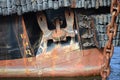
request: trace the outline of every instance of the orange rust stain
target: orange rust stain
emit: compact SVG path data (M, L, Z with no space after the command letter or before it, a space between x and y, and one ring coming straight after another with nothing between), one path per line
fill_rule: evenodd
M29 69L26 67L28 67L27 62L27 58L23 58L24 62L25 70L26 75L29 75L30 73Z
M76 6L76 0L72 0L72 3L71 8L75 8Z
M28 76L33 76L33 73L35 71L31 72L30 73L31 68L29 67L33 67L38 73L37 72L34 75L38 76L40 75L38 75L39 71L40 70L43 69L42 74L42 75L47 76L67 76L80 75L78 76L82 75L87 76L85 75L98 74L99 72L99 67L103 65L104 64L103 61L103 56L101 52L103 51L101 50L99 50L95 48L96 49L92 49L84 50L84 54L84 55L83 57L80 51L83 51L83 50L79 50L71 51L67 53L64 53L64 48L60 48L58 45L58 47L54 49L51 53L49 58L44 58L45 54L41 54L36 57L36 60L34 56L31 62L29 62L25 59L27 58L23 59L9 60L5 60L1 61L0 62L0 67L4 67L6 66L8 70L9 69L14 68L19 69L19 65L22 69L25 69L25 74L22 74L25 76L30 75ZM86 67L90 66L91 66L91 70L86 73L86 72L84 71L88 69ZM37 70L35 66L39 67L39 70L38 69ZM51 69L51 71L45 70L47 69ZM3 73L2 75L5 76L7 75ZM94 69L94 67L97 67L97 69ZM13 76L15 76L19 73L17 73ZM71 72L71 75L68 74ZM68 56L68 60L66 59ZM25 61L24 62L24 63L21 62ZM7 65L6 62L6 61L7 61ZM37 65L32 65L35 64ZM61 70L56 70L59 69ZM7 74L7 69L6 71ZM93 72L94 70L94 74ZM75 72L76 71L78 72Z

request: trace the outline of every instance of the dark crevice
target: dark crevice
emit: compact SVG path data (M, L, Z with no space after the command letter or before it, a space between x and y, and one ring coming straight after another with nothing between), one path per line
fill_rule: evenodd
M35 53L34 54L36 55L37 50L39 46L38 46L41 40L42 36L42 32L37 22L37 20L36 13L27 13L23 15L24 17L25 22L27 31L31 45L34 50Z
M1 17L0 22L0 30L1 28L0 33L0 60L6 60L15 59L22 58L20 51L20 49L18 45L18 44L14 31L14 27L16 27L16 26L14 22L15 21L15 17L14 16L11 16L7 17Z
M64 13L65 13L65 8L59 8L61 9L53 10L46 10L45 12L47 20L48 28L49 30L53 30L56 29L55 20L58 19L61 21L61 25L60 26L61 28L65 28L66 26L66 21Z
M110 7L101 7L97 9L93 8L88 9L80 8L81 9L77 8L74 10L77 10L80 14L89 15L87 16L92 15L107 14L110 13Z

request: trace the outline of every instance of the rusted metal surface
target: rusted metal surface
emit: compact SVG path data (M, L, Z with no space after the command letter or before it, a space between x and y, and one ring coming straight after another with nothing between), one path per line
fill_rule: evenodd
M0 60L0 77L33 77L54 76L52 77L59 76L70 76L68 77L77 76L90 76L99 75L101 67L104 66L103 57L103 53L102 55L103 50L101 49L94 48L90 49L85 49L87 50L80 49L79 44L78 42L74 42L76 41L71 39L75 37L74 29L73 31L74 23L74 15L73 11L69 10L71 11L66 10L68 11L65 11L66 22L67 24L65 28L61 28L60 26L61 22L59 19L57 19L53 22L57 23L53 25L57 26L55 30L49 30L47 25L47 21L45 15L42 13L41 12L38 16L38 20L39 26L41 29L43 33L42 39L40 44L40 48L41 48L44 50L41 52L38 51L38 55L37 53L36 57L30 57L28 58L24 57L20 59L8 60ZM21 38L23 39L22 44L25 46L21 47L25 50L26 50L26 42L29 42L28 38L26 41L27 33L24 21L24 20L21 15L20 17L15 17L22 21L19 26L21 26L23 30L24 38L22 36ZM56 43L54 48L52 50L48 51L47 50L47 42L50 38L51 39L58 41L58 43ZM67 36L71 37L70 44L68 45L63 45L59 43L59 41L63 41L66 36L67 38ZM64 34L64 38L61 39L61 38ZM55 39L56 37L60 39ZM18 25L15 26L18 27ZM54 40L53 42L55 43ZM25 39L25 43L24 41Z
M120 4L119 0L112 0L111 9L111 13L112 17L110 22L107 27L107 32L108 40L104 48L104 49L103 53L105 62L105 66L103 66L103 68L101 70L101 74L102 80L106 80L107 78L110 74L110 60L113 54L114 49L113 42L113 38L116 36L118 27L116 22L117 18L117 17L119 14L120 9L118 8L120 8Z
M15 25L13 29L16 37L17 39L17 41L20 49L20 51L22 55L22 57L29 57L29 56L34 56L34 51L33 48L31 46L28 35L26 31L28 31L26 30L26 26L23 17L20 17L18 18L18 16L15 16L16 18L14 23ZM19 33L20 30L20 33ZM21 24L19 25L19 24ZM13 20L14 21L14 20ZM19 27L20 26L20 27ZM18 31L18 32L17 31Z
M76 2L78 1L74 0L71 0L71 8L75 8L76 6Z
M52 50L47 52L43 52L35 57L25 58L10 60L0 60L0 77L31 77L54 76L52 77L59 76L65 76L63 77L70 76L68 77L77 76L82 76L99 75L101 67L104 66L103 60L102 49L98 50L97 48L85 50L80 50L79 48L79 44L75 42L71 42L70 45L64 46L63 46L60 44L56 44L56 46ZM24 25L20 25L21 27L26 26ZM21 17L20 20L24 21ZM15 18L19 18L20 17L17 17ZM18 27L18 25L15 26ZM72 26L71 26L69 27L74 27Z
M99 47L98 40L97 38L99 37L95 34L97 33L96 30L94 23L94 21L92 17L90 16L80 14L80 11L77 11L76 9L75 14L76 18L75 16L76 20L77 30L78 31L77 36L79 34L78 38L79 37L80 37L79 44L80 42L80 47L81 45L83 49L90 48L95 47L93 46Z
M24 22L24 20L22 16L16 17L16 23L18 18L19 19L21 20L21 24L18 26L22 26L23 31L19 36L21 35L22 43L23 46L20 45L19 48L23 49L23 58L19 59L9 60L0 60L1 64L0 65L0 77L33 77L54 76L52 77L59 76L70 76L68 77L77 76L88 76L101 75L103 79L103 80L107 79L106 78L110 73L110 68L109 63L110 65L110 59L112 56L114 48L112 44L113 40L113 37L115 37L117 33L117 25L115 21L119 13L119 3L117 0L113 0L111 7L112 18L111 22L108 26L107 31L108 38L108 42L105 46L104 50L95 48L98 44L96 43L99 42L95 39L97 38L94 25L94 21L90 18L86 16L83 17L85 18L81 18L81 16L74 14L73 10L65 8L65 12L64 15L66 23L66 27L62 28L61 27L63 23L59 16L53 21L55 28L56 29L50 30L48 28L48 24L46 15L42 12L38 12L37 16L37 20L39 25L39 27L42 31L43 35L42 36L42 40L38 43L39 45L38 52L37 50L37 54L34 58L33 56L26 59L27 55L31 55L30 56L35 53L32 49L27 32L26 26ZM85 7L85 10L88 6L90 8L93 7L89 5L89 1L80 0L83 2L81 4L76 2L81 2L78 0L65 0L67 1L63 1L65 7L75 8L79 6L81 8ZM59 7L63 7L62 0L49 0L51 9L58 9ZM47 2L48 1L44 0L40 2L39 3L39 11L48 9ZM49 40L53 40L54 47L50 50L47 50L48 46L48 42ZM67 41L66 39L67 37L71 37L70 44L68 44L63 46L61 41ZM36 11L38 7L36 7L38 1L33 1L32 4L33 10ZM97 8L102 5L102 1L96 0L96 8ZM18 12L17 12L19 15L23 13L21 11L18 7ZM12 27L14 28L15 35L17 35L17 33L16 28ZM92 49L83 49L83 47L89 47ZM78 42L76 42L75 37L77 35ZM26 8L22 8L24 14ZM10 14L8 13L10 12L6 13L1 13L7 15ZM17 22L15 27L18 27ZM19 6L20 4L24 2L19 3L18 1ZM41 6L42 4L42 10L41 8L40 10ZM77 21L75 26L75 21ZM18 38L20 37L16 36L18 40ZM99 22L100 24L103 22ZM93 2L92 5L94 5ZM93 0L91 1L94 2ZM19 40L18 43L19 45Z
M73 28L74 24L74 14L72 10L66 10L65 12L65 16L67 25L66 28L62 28L61 30L60 25L62 25L62 21L61 21L58 19L55 20L54 23L55 21L56 30L49 30L48 27L46 17L44 14L45 13L40 12L37 16L37 19L40 27L43 33L43 41L45 41L51 39L56 40L53 38L56 38L57 36L58 40L62 37L63 37L63 38L68 36L73 37L75 36Z
M22 39L24 50L24 57L29 56L33 56L34 55L34 51L31 46L27 32L25 24L23 17L22 18L22 22L23 32L24 33L20 34Z
M102 50L95 49L83 50L75 49L74 45L72 45L70 46L62 47L58 46L54 49L48 54L41 54L35 57L27 58L26 57L26 62L24 65L24 59L6 60L0 61L0 77L34 77L51 76L81 76L98 75L101 68L104 65L103 60L103 55L101 54ZM62 50L62 54L61 52Z
M43 34L43 41L45 41L50 38L51 38L52 31L49 30L48 27L46 18L44 13L40 12L38 15L40 16L37 16L38 22L39 25L41 30L42 30Z
M61 30L60 27L60 23L59 19L56 19L55 23L56 25L56 30L53 31L52 36L53 40L55 41L59 41L63 40L66 36L66 35L65 31Z
M66 10L65 13L66 24L67 24L65 28L61 28L60 26L62 25L62 21L58 20L60 19L58 18L54 20L54 24L56 28L57 29L51 30L49 30L48 27L46 17L44 14L44 13L41 12L37 14L37 19L39 26L43 33L42 39L40 43L39 49L37 53L38 54L41 52L39 50L43 49L42 50L45 54L46 52L48 40L52 39L54 42L65 41L68 36L73 38L74 36L75 38L75 34L73 29L74 25L74 14L72 10Z

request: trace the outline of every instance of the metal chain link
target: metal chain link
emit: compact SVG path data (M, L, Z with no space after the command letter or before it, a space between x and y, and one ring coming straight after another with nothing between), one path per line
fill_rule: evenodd
M101 71L101 74L102 80L107 80L105 79L109 76L110 72L110 60L113 54L114 49L113 42L113 38L116 36L117 32L117 26L118 28L116 21L116 19L119 13L120 7L120 0L112 0L111 7L111 13L112 17L110 22L107 27L107 32L108 40L104 48L104 51L103 52L105 64Z

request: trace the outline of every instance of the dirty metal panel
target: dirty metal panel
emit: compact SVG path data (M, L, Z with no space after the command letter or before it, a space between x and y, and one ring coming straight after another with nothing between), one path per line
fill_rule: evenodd
M1 60L12 59L21 58L20 49L18 45L19 45L17 42L16 36L14 32L13 26L17 26L15 24L15 20L14 22L15 18L14 15L12 18L10 17L11 18L3 17L1 15L0 19L1 17L0 22L0 58Z
M98 38L98 37L95 25L93 24L95 24L94 20L95 19L90 16L84 15L85 14L80 14L80 12L76 11L76 15L75 13L76 17L76 24L78 28L77 31L78 29L78 33L80 38L79 42L81 46L82 44L83 49L86 49L95 47L99 47Z

